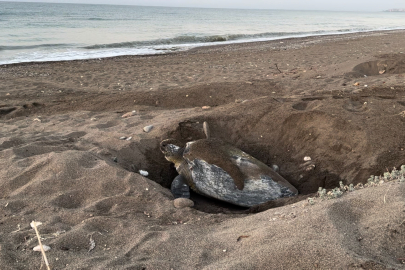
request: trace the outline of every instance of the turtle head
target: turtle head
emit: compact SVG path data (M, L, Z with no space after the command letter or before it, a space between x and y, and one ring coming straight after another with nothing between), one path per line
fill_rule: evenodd
M165 156L166 159L171 162L175 164L176 168L177 167L185 160L183 160L183 156L184 148L180 147L176 145L176 141L172 139L166 139L168 140L163 140L160 144L160 149Z

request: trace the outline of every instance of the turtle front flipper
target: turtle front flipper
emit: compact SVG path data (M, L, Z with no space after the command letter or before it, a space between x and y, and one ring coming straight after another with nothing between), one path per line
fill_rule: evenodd
M189 187L186 182L184 177L182 175L178 175L173 181L171 185L171 191L176 200L176 198L190 198L190 191Z
M214 164L222 168L223 170L229 174L234 181L235 185L239 190L243 190L245 177L242 172L241 172L239 167L232 163L232 161L228 159L229 160L222 160L219 162L217 162Z
M233 180L235 185L239 190L243 190L245 182L246 176L242 173L240 169L237 165L233 163L228 152L228 148L229 146L218 140L212 140L205 139L187 143L186 149L183 153L184 158L189 164L195 160L201 160L209 164L214 165L220 168L230 175Z

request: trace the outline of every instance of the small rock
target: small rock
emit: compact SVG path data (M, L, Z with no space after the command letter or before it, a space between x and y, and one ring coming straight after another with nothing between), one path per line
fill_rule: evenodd
M279 166L275 164L274 164L271 166L272 168L275 172L279 172Z
M139 170L139 172L142 176L146 176L145 177L149 175L149 173L147 171L143 170Z
M132 137L129 137L124 140L127 140L128 141L132 139Z
M144 132L148 133L155 127L152 125L148 125L150 126L145 126L143 129Z
M178 198L173 201L175 207L181 209L187 207L192 207L194 206L194 202L192 200L185 198Z
M311 157L307 156L305 156L304 159L304 161L311 161L312 160Z
M352 85L356 86L359 86L360 84L361 83L357 82Z
M112 161L117 163L118 161L117 157L112 157Z
M126 140L128 138L124 136L123 136L118 139L122 140Z
M202 109L205 110L212 108L209 106L203 106Z
M37 251L41 252L41 248L40 245L38 245L33 248L34 251ZM45 251L49 251L51 248L50 247L46 245L42 245L44 250Z
M32 121L35 121L42 122L42 120L38 118L36 118Z

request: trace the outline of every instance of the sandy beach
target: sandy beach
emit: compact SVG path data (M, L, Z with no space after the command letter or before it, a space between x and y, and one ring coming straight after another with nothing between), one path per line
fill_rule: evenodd
M74 61L12 64L0 66L0 270L46 269L40 253L32 250L38 243L30 222L39 221L44 223L38 227L43 243L51 248L46 254L52 269L174 269L404 269L405 257L405 182L384 180L372 187L360 188L371 175L379 175L405 164L405 30L300 38L196 48L188 51L148 56L130 56ZM193 194L194 207L175 208L169 186L177 173L158 148L162 139L173 138L183 143L204 138L202 127L204 120L210 124L212 136L236 146L268 165L278 164L281 175L299 190L299 196L275 201L249 209L238 207ZM336 199L321 199L317 194L318 188L333 189L341 182L358 187ZM308 171L303 157L310 157L315 167ZM143 128L151 125L153 130L144 133ZM140 170L148 171L148 176L141 176Z

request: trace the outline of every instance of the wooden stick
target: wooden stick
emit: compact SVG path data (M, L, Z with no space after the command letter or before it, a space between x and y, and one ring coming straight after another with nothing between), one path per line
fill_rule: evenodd
M51 269L48 262L45 251L41 242L40 235L36 225L38 223L34 221L32 221L30 225L31 225L32 229L33 227L36 233L41 250L44 260L48 270L52 270Z

